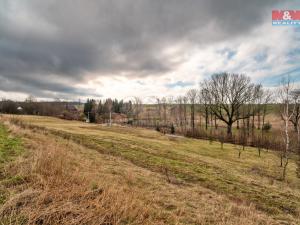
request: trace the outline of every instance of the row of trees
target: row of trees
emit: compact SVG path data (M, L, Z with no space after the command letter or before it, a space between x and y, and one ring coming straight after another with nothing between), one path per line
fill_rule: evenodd
M15 114L38 115L49 116L58 116L62 115L65 111L68 111L73 108L74 104L75 105L79 103L69 102L56 101L50 102L40 102L36 100L33 96L29 96L29 97L24 100L26 101L20 101L18 102L6 99L2 99L0 102L0 112L2 113Z
M210 79L204 80L200 85L200 90L193 89L188 91L185 96L180 96L175 100L176 104L170 108L174 111L177 116L176 125L182 130L185 135L195 137L206 138L210 140L219 140L222 144L224 141L242 145L244 150L245 145L257 146L260 157L261 148L271 148L280 151L280 164L283 168L283 172L282 176L285 180L287 166L289 161L289 156L291 152L300 152L300 102L300 91L293 88L288 79L284 80L279 88L273 93L259 85L252 83L249 77L241 74L234 74L223 73L213 75ZM272 108L273 114L280 115L283 126L270 135L266 132L271 128L270 124L265 121L267 113L272 102L278 108ZM204 118L204 131L201 123L201 118ZM233 124L236 124L236 128L233 132ZM292 123L294 131L290 128ZM226 131L221 127L226 126ZM200 114L197 118L195 114ZM241 153L239 150L239 158ZM163 115L167 114L164 111ZM189 111L189 116L186 115Z
M257 147L259 156L263 148L267 149L271 148L277 150L280 154L280 164L283 168L283 178L285 178L290 152L300 151L300 131L299 126L300 116L299 91L293 88L288 80L284 81L279 89L274 93L258 84L252 83L250 78L242 74L221 73L213 75L201 83L199 89L191 89L184 96L157 98L155 100L155 104L147 105L143 105L141 100L137 98L132 102L126 103L120 101L108 99L103 102L99 102L97 109L95 104L94 114L103 115L113 112L118 113L123 113L132 118L134 123L141 126L156 127L157 130L166 132L166 127L169 127L169 132L182 134L187 136L199 138L205 138L211 141L217 140L222 143L229 142L243 146L242 150L248 145ZM267 131L272 127L270 123L266 122L266 116L269 111L281 118L283 126L279 129L271 134ZM96 102L90 99L86 105L92 105ZM86 114L94 110L90 108L85 110ZM239 158L242 152L239 151Z
M199 128L207 130L216 129L220 126L227 126L226 132L229 137L232 136L233 125L236 124L236 129L245 128L248 133L255 128L262 131L270 128L269 123L266 127L266 116L271 103L275 103L279 98L270 92L272 91L263 88L262 85L252 83L249 77L241 74L236 74L223 73L213 75L211 78L204 81L200 84L200 89L191 89L183 96L179 96L176 98L170 97L156 98L155 104L149 105L143 105L141 99L136 98L132 101L126 102L111 99L107 99L98 103L94 100L87 100L84 111L85 115L103 115L111 113L122 113L133 119L136 124L147 126L167 126L173 124L177 128L177 132L184 133L188 132L196 135ZM294 112L289 120L294 126L295 131L297 131L300 118L300 109L299 105L295 104L295 108ZM277 103L274 107L279 107ZM274 113L277 110L273 109Z
M87 99L87 101L84 105L84 113L87 118L88 118L89 122L104 122L108 120L109 120L111 124L111 118L112 114L123 114L127 116L129 122L130 121L139 121L139 115L141 112L142 108L142 104L141 99L137 98L136 97L134 101L123 102L125 101L121 100L120 101L116 99L113 100L109 98L103 101L101 100L97 102L96 100L92 99Z
M183 133L188 132L192 134L196 134L198 129L204 127L205 130L217 129L220 126L227 126L226 132L228 136L232 136L233 125L236 124L236 128L239 129L242 122L243 127L247 127L248 132L256 126L258 130L265 127L265 120L269 104L272 102L272 93L264 88L260 85L256 85L251 82L250 78L244 75L223 73L214 75L200 84L200 89L191 89L183 96L178 96L175 100L171 97L156 100L157 113L157 117L160 122L166 124L171 123L175 123L177 128Z

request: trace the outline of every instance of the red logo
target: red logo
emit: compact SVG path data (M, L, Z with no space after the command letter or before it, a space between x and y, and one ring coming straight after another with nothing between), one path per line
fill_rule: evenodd
M272 10L272 20L300 20L300 10Z

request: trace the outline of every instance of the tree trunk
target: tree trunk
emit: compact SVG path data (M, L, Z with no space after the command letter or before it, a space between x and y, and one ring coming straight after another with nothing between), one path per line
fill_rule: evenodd
M294 123L293 126L294 124L294 128L295 132L299 133L298 132L298 123Z
M205 113L205 121L206 131L208 128L208 109L206 106Z
M260 129L261 127L261 120L260 109L258 112L258 123L257 128Z
M214 118L215 128L216 130L218 126L217 125L217 119L215 115Z
M211 110L210 116L210 118L211 130L213 126L213 112Z
M285 161L283 169L282 180L285 180L286 176L286 171L288 163L289 158L286 156L285 159Z
M297 175L299 179L300 177L300 131L298 126L297 138L298 150L298 154L297 169ZM300 126L299 122L298 125L299 126Z
M247 120L247 131L249 137L250 135L250 117L248 117Z
M283 166L284 166L283 169L283 177L282 175L283 180L285 180L286 174L286 170L288 163L288 156L290 140L289 139L288 126L289 120L288 116L286 116L285 121L285 145L286 143L285 150L283 156L283 158L285 162ZM288 104L287 106L287 113L288 111Z
M191 106L191 121L192 131L194 135L195 123L195 117L194 119L195 115L195 108L193 107L195 107L193 103Z
M227 127L227 133L231 138L232 134L232 124L228 124Z
M187 123L187 114L186 103L184 103L184 129L186 133L187 127L186 129Z
M240 128L239 125L239 119L237 119L237 124L236 128L239 129ZM237 118L239 118L239 111L237 111Z

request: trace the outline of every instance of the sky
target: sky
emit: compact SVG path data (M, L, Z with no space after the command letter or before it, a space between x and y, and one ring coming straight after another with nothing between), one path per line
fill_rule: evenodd
M288 74L295 83L300 82L300 27L284 26L272 26L271 15L273 9L287 9L300 10L300 1L260 0L124 0L25 0L0 0L0 97L23 101L29 94L41 100L61 99L72 100L91 98L99 99L111 97L125 100L137 96L149 102L155 97L184 95L187 90L199 87L199 83L213 74L221 72L240 73L247 75L256 83L261 83L267 87L277 86L282 78Z

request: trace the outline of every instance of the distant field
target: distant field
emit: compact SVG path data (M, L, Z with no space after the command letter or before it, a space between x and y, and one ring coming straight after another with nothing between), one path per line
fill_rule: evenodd
M300 224L300 179L296 177L296 166L293 159L289 162L286 182L280 181L282 168L279 167L279 159L277 153L270 151L263 151L260 158L256 149L248 147L241 154L241 158L238 158L238 146L225 144L222 150L220 143L163 135L153 130L116 126L110 127L73 121L67 121L49 117L27 116L2 116L2 121L9 127L14 123L22 127L21 131L15 129L15 134L21 138L31 151L36 151L43 146L43 141L56 140L51 142L64 146L72 142L64 151L72 153L77 161L72 161L71 166L88 175L97 187L103 183L103 176L115 185L132 187L142 197L142 205L152 204L152 208L147 212L150 219L139 223L135 215L135 224L150 224L155 220L154 224L278 224L283 221L287 224ZM134 224L128 217L125 221L114 224ZM24 128L29 129L28 133L24 133ZM85 162L84 167L80 162ZM8 125L7 121L12 121ZM161 210L162 214L158 215Z

